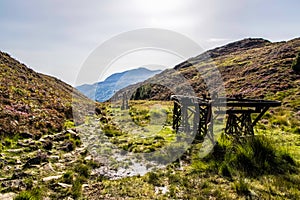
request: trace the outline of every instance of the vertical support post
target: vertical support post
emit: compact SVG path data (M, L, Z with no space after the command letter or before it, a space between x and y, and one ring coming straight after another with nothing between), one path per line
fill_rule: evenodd
M128 99L126 93L123 93L122 102L121 110L127 110L129 107L128 103Z

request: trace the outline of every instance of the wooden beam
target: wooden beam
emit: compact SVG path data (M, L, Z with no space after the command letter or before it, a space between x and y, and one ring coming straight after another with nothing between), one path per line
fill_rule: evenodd
M261 118L270 107L268 106L266 106L261 112L254 120L252 123L254 127L256 124Z

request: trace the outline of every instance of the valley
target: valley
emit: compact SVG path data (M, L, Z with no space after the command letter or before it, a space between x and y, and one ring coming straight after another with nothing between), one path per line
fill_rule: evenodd
M160 199L297 199L300 195L300 75L299 66L300 38L288 41L273 43L263 39L246 39L213 49L181 63L146 80L120 89L106 102L94 102L69 85L55 78L35 72L2 51L0 57L1 74L0 97L0 199ZM241 97L280 101L282 106L269 109L254 128L254 135L249 137L237 137L223 133L217 139L212 151L204 157L200 156L201 142L186 143L183 135L173 129L173 103L170 99L171 94L185 94L187 85L194 91L195 96L201 97L210 95L209 85L218 78L215 73L215 68L220 71L226 97ZM177 75L186 80L178 84L172 80ZM129 108L124 108L124 93L128 95L126 102ZM215 91L221 91L216 86ZM219 129L224 131L224 126Z

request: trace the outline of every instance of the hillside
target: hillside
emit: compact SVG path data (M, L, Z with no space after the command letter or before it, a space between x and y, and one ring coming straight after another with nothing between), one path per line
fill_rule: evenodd
M77 89L90 99L95 100L99 102L103 102L107 100L112 97L115 92L129 85L136 84L136 83L141 82L161 72L161 70L151 70L144 68L136 68L138 69L128 70L120 73L116 73L111 75L107 78L104 81L92 84L93 85L86 84L76 87Z
M115 95L112 99L121 97L121 93L125 91L132 94L132 99L155 99L168 100L171 94L180 94L184 92L184 87L191 86L196 95L200 97L207 92L207 84L212 84L220 81L213 71L215 69L219 69L226 92L226 96L231 96L240 95L251 98L263 98L274 95L278 92L293 89L299 91L299 83L300 75L299 68L291 66L295 62L300 49L300 38L295 39L285 42L277 42L273 43L263 39L251 39L251 38L235 42L210 50L177 65L173 69L169 69L141 83L125 88ZM172 77L180 77L181 82L176 83ZM206 85L202 77L205 77ZM296 94L299 100L299 92ZM138 95L135 94L138 90Z
M22 133L35 134L39 135L44 133L61 131L65 120L68 119L72 119L72 96L73 94L75 99L86 101L88 99L82 95L71 86L63 82L56 78L35 72L21 63L11 57L6 53L0 52L0 136L7 135L14 135L18 133Z

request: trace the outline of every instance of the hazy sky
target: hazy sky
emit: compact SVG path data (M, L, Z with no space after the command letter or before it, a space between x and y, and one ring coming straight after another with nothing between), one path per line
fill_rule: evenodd
M52 75L74 86L76 78L81 67L92 51L104 42L117 35L124 32L142 28L158 28L172 30L184 35L195 41L206 50L236 40L251 37L262 37L273 41L288 40L300 36L300 0L209 0L205 1L197 0L93 0L89 1L73 0L0 0L0 50L7 52L36 71ZM130 68L140 66L125 66ZM173 62L180 62L175 58Z

